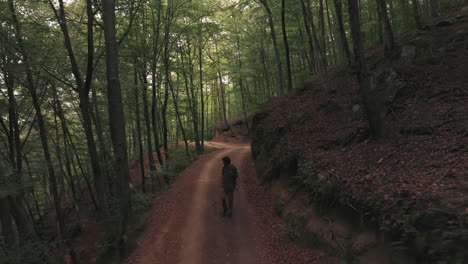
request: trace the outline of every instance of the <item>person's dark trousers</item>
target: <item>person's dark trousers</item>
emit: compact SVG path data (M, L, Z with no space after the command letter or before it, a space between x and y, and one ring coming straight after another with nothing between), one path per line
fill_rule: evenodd
M223 210L223 215L231 216L232 215L233 205L233 192L224 191L224 196L222 200Z

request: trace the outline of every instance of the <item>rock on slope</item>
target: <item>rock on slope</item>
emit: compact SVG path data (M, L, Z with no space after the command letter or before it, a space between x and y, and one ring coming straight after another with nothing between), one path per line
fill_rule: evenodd
M216 128L216 134L212 141L229 142L247 142L249 139L249 128L251 127L252 115L251 113L246 113L248 114L237 117L232 118L227 121L227 125L225 122L221 122Z

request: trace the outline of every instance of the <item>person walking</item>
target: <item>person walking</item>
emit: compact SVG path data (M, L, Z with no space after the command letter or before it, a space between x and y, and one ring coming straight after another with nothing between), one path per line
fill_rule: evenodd
M224 216L231 217L233 208L234 191L236 190L237 179L238 175L237 168L231 164L231 160L229 156L222 157L222 160L224 165L222 169L222 186L224 193L223 192L222 202L223 210L222 215Z

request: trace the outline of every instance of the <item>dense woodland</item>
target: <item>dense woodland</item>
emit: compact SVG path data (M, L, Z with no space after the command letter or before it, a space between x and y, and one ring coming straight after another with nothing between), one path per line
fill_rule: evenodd
M149 168L143 171L134 192L153 193L163 190L171 181L160 173L172 159L176 146L191 155L190 143L194 143L196 154L204 153L204 141L213 138L216 125L234 116L245 118L270 99L300 87L305 80L339 65L353 68L359 78L362 96L372 132L376 138L384 134L378 108L370 90L365 50L381 43L385 45L385 56L391 59L396 50L395 35L411 28L424 29L426 20L449 8L465 4L467 0L221 0L154 0L1 0L0 5L0 197L1 242L0 259L10 263L27 263L50 262L50 256L68 256L74 264L80 261L71 242L70 219L78 218L83 207L91 207L106 234L109 244L118 247L124 244L134 206L134 200L130 189L129 160L140 160L140 168L147 156ZM50 218L54 219L51 233L43 233ZM21 253L28 249L32 252L27 260Z

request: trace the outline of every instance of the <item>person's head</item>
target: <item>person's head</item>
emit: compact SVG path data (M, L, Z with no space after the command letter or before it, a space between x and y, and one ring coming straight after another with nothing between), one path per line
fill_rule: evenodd
M222 158L222 160L224 164L225 165L229 165L231 162L231 160L229 156L226 156Z

